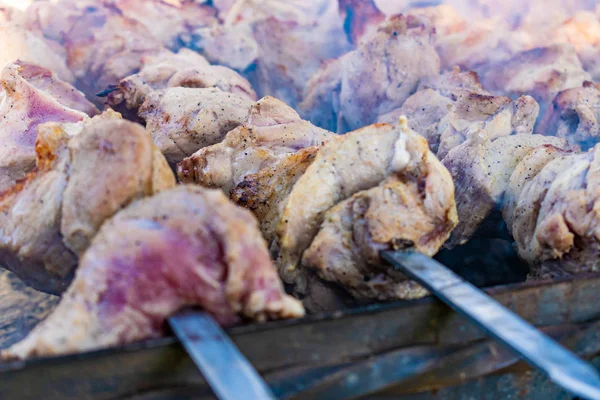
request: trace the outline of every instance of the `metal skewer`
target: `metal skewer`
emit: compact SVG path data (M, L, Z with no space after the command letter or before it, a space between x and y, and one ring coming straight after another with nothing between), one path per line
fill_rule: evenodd
M230 400L247 399L268 400L276 398L268 386L258 373L232 342L226 334L208 313L197 311L184 311L170 318L169 324L199 369L219 400Z
M513 350L530 364L547 374L553 382L575 395L592 400L600 400L600 377L594 368L571 352L544 334L477 288L464 280L440 263L420 253L385 251L380 255L398 270L417 282L456 311L466 317L493 337Z

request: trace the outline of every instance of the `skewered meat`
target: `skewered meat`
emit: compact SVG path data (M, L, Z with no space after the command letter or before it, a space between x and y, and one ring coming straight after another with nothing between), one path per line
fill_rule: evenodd
M428 149L426 140L403 125L400 134L384 126L371 133L396 136L395 152L388 167L387 176L375 187L360 191L331 208L320 218L323 222L311 245L304 253L302 264L317 270L319 276L326 280L339 283L355 297L381 300L406 299L424 296L427 291L386 265L379 258L379 250L412 248L430 256L434 255L445 242L457 221L454 199L454 187L449 173ZM363 131L347 141L361 141L374 140ZM297 193L292 192L288 205L292 204ZM306 182L301 179L296 186L299 190ZM325 145L318 157L326 153L329 146ZM343 163L335 159L337 169ZM287 246L283 245L283 251L287 251ZM345 190L346 182L341 188ZM309 170L305 176L310 176Z
M177 54L166 51L156 56L150 56L144 57L142 62L143 66L140 72L122 80L115 86L108 87L107 103L114 108L121 106L136 113L148 94L156 90L166 89L172 87L187 87L202 88L217 87L223 91L246 97L252 100L256 100L256 95L248 82L234 71L222 66L213 66L202 56L190 50L182 49Z
M161 42L141 23L124 15L118 8L89 0L62 0L58 2L40 2L33 5L28 15L28 26L35 32L40 32L47 38L54 40L66 49L68 66L73 72L77 80L76 85L91 99L109 85L139 71L143 56L160 53L164 48Z
M73 283L55 310L22 341L2 353L4 357L23 358L80 352L164 335L165 319L186 306L200 306L209 312L223 325L229 326L239 322L243 318L260 321L268 319L298 317L303 315L302 304L285 294L251 213L230 204L222 193L195 187L182 186L134 203L111 219L104 225L83 257Z
M401 106L408 97L416 90L420 80L432 76L438 75L440 71L440 60L433 46L434 29L427 20L420 17L399 15L390 18L379 26L376 32L364 38L357 49L326 65L309 83L306 97L300 105L300 113L317 125L332 131L343 132L359 128L375 122L378 116L385 114Z
M125 16L140 23L152 36L166 47L175 50L181 46L180 37L185 35L189 31L199 27L212 25L218 23L215 9L209 5L199 1L177 0L104 0L105 7L116 8Z
M560 148L568 150L570 147L564 139L539 135L520 134L501 137L492 141L483 130L474 133L464 142L458 146L454 147L442 161L444 165L450 172L456 186L456 199L459 222L448 243L449 247L465 243L475 232L492 211L501 205L512 172L532 148L548 144Z
M34 149L37 133L37 126L41 123L49 121L64 122L76 122L88 118L87 112L92 115L98 111L85 99L83 95L67 83L62 81L48 70L34 65L21 63L8 65L4 68L0 77L2 85L0 109L0 130L3 144L0 148L0 192L6 190L18 180L25 178L26 174L34 168L36 155Z
M294 107L301 101L306 86L309 81L325 62L337 58L351 49L344 32L341 20L338 15L337 2L329 0L320 0L322 10L317 10L317 4L311 4L310 9L303 12L303 18L293 17L271 17L253 24L253 33L259 49L259 56L256 63L256 71L251 80L257 91L262 95L271 95Z
M426 140L408 128L406 120L402 118L400 127L384 124L376 124L330 140L319 151L314 161L293 187L282 208L278 233L280 253L278 263L283 280L296 286L296 290L302 293L306 285L303 269L300 264L303 254L306 264L317 269L321 277L340 283L356 296L371 298L394 298L411 295L409 291L394 288L398 281L386 279L385 272L371 268L379 259L377 250L393 247L413 247L428 254L435 254L457 222L452 181L447 172L429 151ZM375 295L373 288L379 284L388 288ZM351 250L356 246L368 252L361 255ZM372 286L365 282L364 276L374 279ZM392 212L383 211L385 207L394 207ZM362 284L355 280L359 276ZM331 246L337 240L337 246Z
M378 25L384 21L386 17L384 13L379 10L376 3L372 0L338 0L339 11L344 21L344 26L349 37L349 41L355 45L358 44L361 38L371 33Z
M259 56L259 51L258 44L254 37L251 24L237 24L232 26L224 24L213 24L213 25L197 28L185 35L181 39L185 47L199 52L209 60L213 64L226 66L240 72L246 72L255 66L255 63Z
M70 83L74 83L75 79L73 74L67 66L66 53L62 47L34 33L29 31L19 23L11 21L0 23L0 68L4 68L7 65L16 61L40 66L49 70L56 74L60 79Z
M320 145L331 137L331 133L316 127L307 121L302 120L296 111L282 102L272 97L265 97L259 101L250 109L245 124L229 132L222 142L201 149L190 157L185 159L178 167L178 174L180 181L194 183L213 188L220 188L227 194L247 176L290 156L296 158L295 153L300 150Z
M413 8L405 11L410 14L428 17L431 21L436 30L435 45L442 62L442 68L451 68L457 65L468 68L475 68L483 63L496 62L505 60L517 53L531 47L531 37L521 31L516 31L504 20L495 15L491 19L482 17L470 18L458 12L452 4L444 4L435 7Z
M220 142L227 133L244 122L249 110L254 102L247 97L221 91L217 88L196 89L192 88L175 87L149 93L139 109L139 115L146 123L147 130L170 164L174 165L204 147Z
M79 255L85 250L103 221L133 200L175 185L174 177L160 152L153 145L151 139L141 126L118 119L118 113L108 112L90 120L74 123L64 123L50 122L39 126L39 132L36 144L36 169L0 196L0 259L2 266L9 269L36 289L56 293L61 292L69 282Z
M517 54L512 58L506 61L494 64L488 68L480 75L484 86L493 93L499 93L513 98L521 95L528 94L534 97L540 105L540 119L544 118L546 113L551 107L551 102L560 91L567 89L581 86L584 81L591 79L590 73L585 72L573 47L566 44L562 44L541 48L537 48Z
M595 84L586 80L582 87L573 88L560 92L555 98L552 104L552 110L546 114L544 120L541 121L538 129L540 133L561 137L566 139L586 150L592 147L600 141L600 84Z
M451 149L465 141L472 133L482 128L491 140L500 137L518 133L528 134L532 133L539 109L537 102L529 96L523 96L514 101L502 96L494 96L483 90L477 75L473 71L461 72L458 68L433 78L429 78L422 81L417 92L406 100L403 106L379 118L380 122L391 123L401 115L406 115L409 119L410 127L425 136L433 152L442 160Z
M600 253L597 205L598 192L596 180L598 172L598 145L585 153L568 153L554 149L537 149L525 158L520 169L515 171L511 177L512 201L505 205L504 212L517 244L520 255L533 266L531 275L535 277L554 277L598 270L598 257ZM533 170L525 174L521 171Z
M273 244L277 234L277 230L286 200L296 183L315 159L321 146L311 146L280 157L269 165L260 169L254 173L244 175L243 179L231 190L231 198L235 203L252 211L259 221L261 233L269 244Z

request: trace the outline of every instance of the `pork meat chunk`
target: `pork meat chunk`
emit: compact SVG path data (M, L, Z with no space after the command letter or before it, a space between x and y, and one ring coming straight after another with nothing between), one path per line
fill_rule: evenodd
M493 93L505 95L514 98L527 94L535 98L540 105L540 118L543 119L545 115L551 108L551 104L555 96L563 90L580 86L587 80L591 79L590 74L584 70L575 50L570 44L557 44L547 47L535 48L517 54L508 60L492 64L487 67L482 67L481 77L484 86Z
M302 293L306 286L303 268L301 264L302 257L325 276L333 264L343 259L334 275L343 274L345 267L355 271L378 260L376 248L396 245L415 248L433 255L443 243L456 223L456 213L452 180L447 172L429 151L426 140L409 128L404 117L399 126L376 124L330 140L319 151L316 158L293 187L283 206L278 231L278 243L280 250L278 261L280 273L286 282L296 285L296 290ZM371 250L362 258L353 259L353 232L360 248ZM385 217L389 221L377 220L387 205L394 211ZM334 241L343 238L344 245L338 246L339 254L329 246ZM402 223L403 215L415 206L413 218ZM432 213L422 220L417 216L424 213ZM433 220L441 224L432 229ZM369 296L365 290L362 295Z
M520 256L532 266L531 276L536 278L561 277L598 270L599 266L600 244L598 204L598 193L599 149L597 145L586 153L575 153L546 149L537 149L529 154L522 162L523 166L520 170L533 170L526 175L513 172L510 183L513 190L513 201L506 204L503 210L515 239Z
M107 347L160 336L165 333L166 319L184 307L199 306L209 312L224 326L230 326L246 319L259 321L303 316L303 307L298 301L286 295L253 218L250 213L229 203L222 192L187 186L180 187L134 203L116 215L103 226L90 247L83 256L74 281L53 313L33 330L25 339L2 353L5 358L23 358L72 353Z
M396 120L401 115L406 115L409 119L410 127L426 137L433 152L442 160L451 149L461 144L475 131L483 129L491 139L514 134L529 134L533 131L539 110L537 102L531 96L523 96L514 101L506 97L492 95L483 89L476 73L470 71L462 72L457 68L436 77L423 80L417 92L409 98L400 108L380 117L378 121L390 123Z
M552 145L559 148L570 149L568 143L563 139L538 135L523 134L500 137L493 141L489 139L484 131L478 131L462 144L452 149L442 161L451 174L456 186L456 199L459 222L446 246L452 247L467 242L490 214L494 210L500 207L512 173L522 159L533 148L544 145Z
M400 107L410 95L414 93L423 78L439 75L440 69L440 61L433 45L434 30L427 19L414 16L397 15L380 24L376 31L364 37L357 49L324 66L322 70L316 74L308 85L305 99L299 106L301 115L327 130L341 133L360 128L375 122L377 117Z
M586 80L580 87L565 90L559 93L555 98L552 104L552 109L545 116L544 120L540 122L539 128L539 132L546 135L557 136L568 140L574 144L580 146L583 150L587 150L592 147L600 141L600 84L595 84Z
M317 127L306 121L301 119L296 111L281 101L269 96L262 99L252 106L244 124L228 133L223 141L214 145L203 148L181 162L178 167L178 176L181 181L197 183L206 187L219 188L228 193L248 175L256 173L262 169L303 149L320 145L332 137L332 133Z
M194 88L174 87L149 93L139 109L139 115L146 123L146 127L156 144L165 156L170 165L174 165L204 147L219 143L229 131L240 125L245 121L250 108L255 103L247 97L222 91L217 88Z
M107 90L107 104L116 109L124 108L131 111L135 114L144 101L147 95L153 91L176 87L210 88L215 87L227 92L246 97L252 100L256 100L256 95L250 84L236 72L223 66L213 66L201 55L190 50L182 49L177 54L166 51L158 55L144 56L142 69L136 74L127 77L114 86L110 86Z
M37 136L37 128L39 124L50 121L63 122L77 122L88 118L88 113L92 115L98 111L85 99L81 93L48 70L31 64L15 63L7 66L3 69L0 78L2 86L0 93L0 116L0 135L2 142L0 149L0 192L6 190L18 180L24 178L35 166L35 144Z
M326 280L340 285L357 299L384 300L418 298L427 294L423 288L385 264L379 257L379 250L413 249L431 256L435 255L448 238L457 221L454 199L454 186L449 173L428 149L426 141L416 134L405 131L404 143L396 146L405 147L404 159L400 169L392 168L393 172L376 187L357 192L349 198L340 202L324 214L322 225L309 248L304 252L302 264L317 271L318 276Z
M36 149L37 158L35 171L2 193L0 199L0 263L36 289L53 293L61 293L70 281L79 256L88 246L103 221L134 200L175 185L174 177L162 155L153 145L151 139L141 126L120 120L118 115L108 112L90 120L77 123L48 123L40 125Z

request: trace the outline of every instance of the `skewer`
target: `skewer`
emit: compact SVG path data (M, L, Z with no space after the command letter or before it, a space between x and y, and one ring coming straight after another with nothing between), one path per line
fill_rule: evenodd
M493 337L517 353L526 361L548 375L553 382L575 395L592 400L600 400L600 377L593 367L513 313L479 289L467 282L443 265L424 255L416 252L384 251L380 255L395 268L420 284L457 312L466 317Z
M169 323L175 334L177 336L215 394L221 400L227 400L250 399L265 400L276 399L268 386L258 373L209 314L204 312L187 310L180 313L170 318Z

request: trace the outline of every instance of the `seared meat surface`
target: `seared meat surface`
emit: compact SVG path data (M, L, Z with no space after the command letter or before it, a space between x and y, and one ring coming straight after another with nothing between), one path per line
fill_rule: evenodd
M410 127L426 137L433 152L442 160L451 149L464 142L473 132L484 130L490 139L516 134L530 134L533 130L539 110L537 102L529 96L523 96L514 101L506 97L492 95L483 89L476 73L470 71L462 72L457 68L452 71L422 81L416 93L407 99L403 106L379 118L380 122L391 123L401 115L406 115L409 119Z
M147 95L144 102L139 109L139 115L146 123L146 128L159 148L165 156L170 165L174 165L203 147L209 146L221 141L227 133L244 122L250 108L255 103L247 97L222 91L217 88L208 88L202 89L192 88L175 87L151 92Z
M357 49L327 64L310 81L304 101L299 105L300 113L317 125L329 130L341 133L357 129L375 122L378 116L385 114L401 106L416 89L422 79L438 75L440 71L440 60L433 46L434 29L426 18L399 15L390 18L378 26L377 30L363 38Z
M166 319L184 307L199 306L209 312L223 325L230 326L244 319L259 321L270 319L299 317L304 314L301 303L285 294L255 221L249 212L232 205L221 192L188 186L181 186L135 203L118 213L103 226L82 258L75 279L55 310L23 340L2 353L4 358L22 358L72 353L107 347L160 336L165 332Z
M459 222L447 245L451 247L457 245L466 243L493 210L500 207L512 173L523 158L530 150L543 145L551 145L564 149L571 148L564 139L539 135L521 134L506 136L491 140L484 131L478 131L467 140L458 146L452 149L442 161L451 174L456 186L456 199Z
M568 140L579 146L584 150L591 148L600 141L600 84L595 84L586 80L583 86L565 90L559 93L555 98L553 102L551 111L546 114L544 119L540 123L538 131L543 134L557 136Z
M542 278L570 275L598 270L598 257L600 253L597 206L598 200L597 184L595 180L598 172L598 145L585 153L570 153L552 148L540 148L530 152L522 162L522 166L513 173L510 180L511 201L504 205L503 213L513 234L521 257L532 265L531 277Z
M4 68L8 64L18 61L39 66L45 68L54 73L62 80L71 83L75 82L75 77L71 70L67 67L67 55L65 50L59 45L34 32L27 30L22 21L2 21L0 24L0 68Z
M395 149L385 177L374 187L364 189L341 201L324 213L322 225L309 248L304 252L302 265L316 270L319 276L326 280L340 284L356 298L378 300L407 299L425 296L427 291L383 263L379 256L379 251L393 249L413 249L433 257L445 242L457 222L456 210L454 200L454 185L448 172L429 150L427 143L424 139L404 126L396 140ZM346 141L377 141L376 137L371 137L363 131L361 135L354 133ZM339 169L344 162L338 159L331 159ZM340 183L343 191L348 182L334 182L336 186ZM297 193L292 192L289 206ZM296 186L302 190L302 178ZM320 152L327 153L328 144ZM387 128L381 127L382 134Z
M265 97L250 108L248 115L244 124L229 132L222 142L201 149L181 162L178 167L178 176L181 182L193 182L210 188L220 188L227 194L248 175L253 174L303 149L321 145L333 135L329 132L316 127L309 122L301 119L297 112L282 102L272 97Z
M406 120L402 118L400 127L384 124L373 125L330 140L318 152L316 158L293 187L282 208L278 232L279 257L277 262L284 281L296 285L296 290L302 293L306 288L305 275L301 261L303 257L306 265L316 269L321 277L339 283L357 297L376 298L389 298L412 297L409 290L393 289L398 279L387 280L381 269L372 265L380 263L377 251L386 248L413 248L431 255L435 254L457 222L453 185L449 174L429 150L425 139L408 129ZM388 290L382 290L378 297L370 284L363 284L365 275L375 279L372 285L377 285L379 278L387 282ZM363 254L356 253L357 248L368 251Z
M0 149L0 192L5 191L17 181L24 178L35 166L35 146L38 125L47 121L66 122L77 122L88 118L88 114L93 115L98 111L84 97L84 96L69 84L61 80L49 70L30 64L21 63L19 64L10 64L3 69L0 78L1 85L0 96L2 100L0 104L0 135L2 142Z
M65 289L71 278L79 255L89 246L89 242L104 221L133 200L175 185L174 177L163 157L152 143L151 139L141 126L121 120L111 111L90 120L74 123L50 122L39 126L39 132L36 144L36 169L0 195L0 263L36 289L56 293Z
M125 78L116 85L107 88L107 104L114 108L121 106L136 113L148 94L154 91L175 87L209 88L215 87L227 92L246 97L252 100L256 100L256 95L248 82L234 71L222 66L211 66L204 57L197 53L183 48L177 54L166 51L157 55L148 56L143 58L143 65L140 72Z
M535 98L540 105L540 119L544 117L551 107L551 103L556 95L563 90L580 86L587 80L591 79L590 74L585 71L573 47L566 44L560 44L547 47L537 48L520 53L508 60L497 63L483 69L481 76L484 87L494 93L502 94L514 98L521 95L528 94Z

